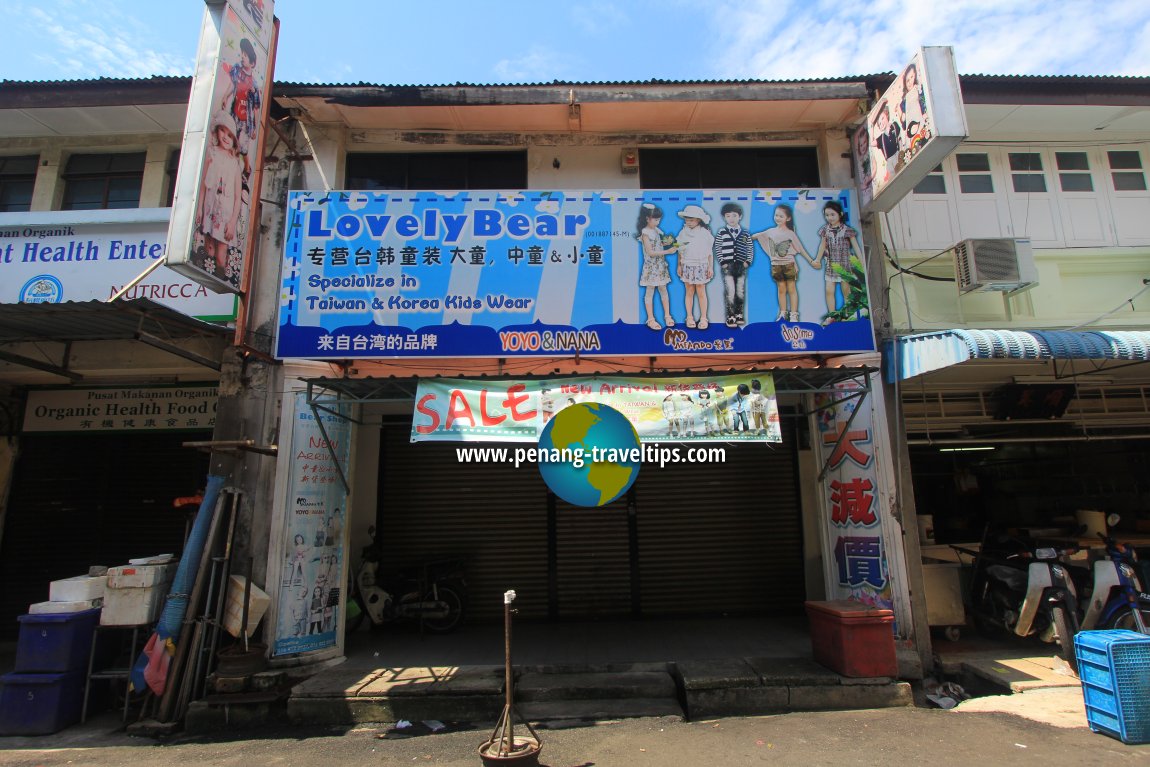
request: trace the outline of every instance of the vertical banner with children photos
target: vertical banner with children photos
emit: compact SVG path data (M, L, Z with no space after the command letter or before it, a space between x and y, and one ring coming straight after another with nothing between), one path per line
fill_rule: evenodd
M350 453L350 421L321 410L322 430L306 400L306 393L297 391L291 416L293 420L290 466L285 514L283 560L281 564L279 598L273 656L315 651L335 646L346 596L340 588L344 557L343 533L347 508L347 494L335 461L347 471Z
M244 265L256 227L251 215L258 192L265 119L271 92L271 59L274 52L275 27L271 0L228 0L224 3L208 1L206 6L182 145L167 244L166 265L217 292L240 292Z
M875 349L854 193L839 189L745 190L655 190L384 192L293 192L289 194L276 352L281 359L365 359L457 357L540 357L581 353L605 355L850 353Z
M952 47L932 46L922 48L877 101L851 139L861 207L864 213L889 211L968 136L968 129Z
M567 406L586 402L610 406L624 415L633 426L641 442L782 442L781 429L773 379L769 374L754 374L651 378L600 377L518 381L442 379L420 379L411 434L411 441L469 441L536 442L552 417Z
M823 551L833 552L833 558L825 559L827 599L850 599L885 609L894 609L893 587L883 531L884 488L880 487L872 397L855 381L835 384L834 391L814 394L817 424L816 453L825 472L821 482L826 540Z

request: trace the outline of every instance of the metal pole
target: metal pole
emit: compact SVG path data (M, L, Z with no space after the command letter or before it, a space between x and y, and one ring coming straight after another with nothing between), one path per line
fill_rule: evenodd
M500 754L505 755L514 749L513 717L514 685L511 651L511 605L517 596L513 589L504 593L505 643L505 685L506 701L505 706L506 716L505 739L501 741ZM505 749L502 744L506 745Z
M242 600L243 599L241 610L241 624L240 628L245 654L249 651L248 623L249 617L249 603L251 592L251 581L254 558L248 557L247 570Z

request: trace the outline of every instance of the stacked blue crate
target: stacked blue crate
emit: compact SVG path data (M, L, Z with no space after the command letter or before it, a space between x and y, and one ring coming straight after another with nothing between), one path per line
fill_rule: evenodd
M95 630L102 610L98 608L74 613L22 615L18 617L20 625L14 672L0 676L0 735L41 735L56 732L78 721L81 716L86 673Z
M1128 744L1150 743L1150 636L1127 630L1081 631L1074 639L1087 719L1090 729L1119 739Z

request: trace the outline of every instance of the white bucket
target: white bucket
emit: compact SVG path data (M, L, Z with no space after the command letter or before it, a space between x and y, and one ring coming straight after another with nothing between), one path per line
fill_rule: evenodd
M929 545L933 545L935 542L933 515L918 515L917 519L918 525L920 544Z
M1085 531L1080 534L1083 538L1097 539L1099 533L1103 534L1107 534L1106 514L1104 511L1096 510L1079 509L1075 513L1077 523L1080 528L1085 527Z

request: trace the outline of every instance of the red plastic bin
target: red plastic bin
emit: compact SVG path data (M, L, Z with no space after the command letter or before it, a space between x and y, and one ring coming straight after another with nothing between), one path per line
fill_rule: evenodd
M896 677L898 672L893 631L894 616L891 610L872 607L858 602L847 600L830 601L809 601L805 603L810 625L814 660L843 676L861 678L884 677Z

